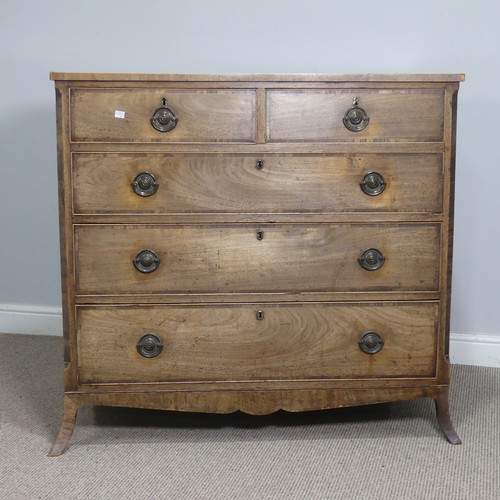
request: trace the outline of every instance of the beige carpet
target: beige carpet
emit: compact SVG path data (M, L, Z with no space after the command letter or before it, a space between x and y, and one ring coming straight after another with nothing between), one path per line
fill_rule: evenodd
M47 458L46 453L59 429L62 406L62 338L0 334L0 440L1 444L0 499L304 499L500 499L500 369L454 366L451 396L451 409L455 427L463 442L461 446L449 445L437 427L433 401L423 400L360 408L298 414L280 413L266 417L252 417L240 414L221 416L106 408L85 408L81 410L69 449L59 458Z

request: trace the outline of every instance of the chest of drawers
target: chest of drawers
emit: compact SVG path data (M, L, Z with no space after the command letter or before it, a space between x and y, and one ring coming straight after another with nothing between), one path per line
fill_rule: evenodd
M448 409L449 366L448 343L452 250L456 101L461 75L205 75L52 73L56 85L65 365L64 423L49 455L61 455L71 437L79 408L86 404L219 413L242 411L258 415L281 410L304 411L423 398L435 399L438 420L450 443L460 442L452 427Z

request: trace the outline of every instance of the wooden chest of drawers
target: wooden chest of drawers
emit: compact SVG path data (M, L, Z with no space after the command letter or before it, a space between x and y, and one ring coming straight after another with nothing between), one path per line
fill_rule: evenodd
M464 75L209 75L52 73L56 85L65 358L64 422L50 454L62 454L74 428L78 408L88 404L221 413L239 410L253 414L322 409L428 397L435 399L438 419L450 443L460 442L450 423L448 407L449 368L448 347L457 86Z

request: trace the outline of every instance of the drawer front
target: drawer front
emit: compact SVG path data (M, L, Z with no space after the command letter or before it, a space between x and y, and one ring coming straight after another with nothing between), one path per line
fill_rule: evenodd
M377 91L359 90L321 90L272 90L267 92L267 142L364 142L387 141L425 141L438 142L443 141L444 107L444 91L420 90L413 91L381 90ZM353 100L358 97L358 106L364 110L369 119L367 127L360 131L349 131L343 121L345 114L353 105Z
M73 141L110 142L118 141L125 142L254 142L256 125L256 94L254 90L192 90L138 89L124 90L88 89L73 89L71 95L71 137ZM174 129L166 132L157 131L151 124L151 119L156 110L163 106L162 97L167 97L167 105L175 114L178 121Z
M79 225L75 227L75 247L77 251L77 290L78 294L205 293L315 291L422 291L438 289L440 224L327 224L305 225L296 224L183 225ZM367 270L361 267L359 260L370 248L378 250L385 262L372 252L368 262L383 264L378 270ZM139 271L134 263L135 259L149 272ZM150 253L145 262L143 250ZM154 254L157 258L156 265L152 262Z
M78 307L78 362L80 383L135 383L210 380L224 381L390 377L429 377L434 375L438 309L437 303L395 303L283 305L204 306ZM359 342L367 332L376 332L384 343L379 352L369 355L360 349ZM137 346L143 336L153 334L162 346L150 345L147 354L158 354L153 357L145 357L139 353ZM264 317L260 320L256 319L259 309Z
M158 214L177 213L315 213L342 211L435 212L442 212L442 154L371 154L319 156L241 156L138 154L77 154L73 155L74 212L80 214L103 213L154 213ZM380 175L379 183L371 189L367 184L368 177L373 171ZM145 189L141 189L142 174L147 174ZM155 189L148 187L156 183Z

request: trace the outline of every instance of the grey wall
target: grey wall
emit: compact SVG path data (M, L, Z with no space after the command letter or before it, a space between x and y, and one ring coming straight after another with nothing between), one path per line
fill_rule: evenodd
M359 0L355 2L318 0L301 1L255 0L251 2L194 0L81 0L0 0L0 211L0 304L60 305L56 176L54 94L48 71L217 72L467 72L459 97L455 255L452 327L453 332L500 333L499 281L499 161L496 149L500 136L498 85L500 79L498 18L500 11L497 1L420 0L416 2Z

